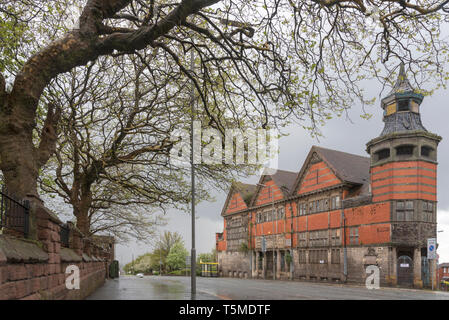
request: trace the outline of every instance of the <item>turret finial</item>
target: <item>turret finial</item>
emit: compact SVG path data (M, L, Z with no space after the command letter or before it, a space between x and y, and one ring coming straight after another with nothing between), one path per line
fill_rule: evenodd
M397 93L401 93L410 91L413 92L414 90L407 78L406 72L405 71L405 67L403 62L401 62L399 68L400 66L400 68L397 80L390 94Z
M403 132L416 130L427 131L422 125L419 111L419 107L424 97L424 96L414 90L407 78L404 64L402 61L399 66L399 73L396 82L391 91L386 97L381 100L381 105L384 110L384 117L385 127L380 136L396 132Z

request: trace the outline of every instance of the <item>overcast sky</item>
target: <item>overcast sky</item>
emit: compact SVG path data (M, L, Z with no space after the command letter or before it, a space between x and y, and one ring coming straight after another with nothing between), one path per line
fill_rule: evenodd
M317 145L328 148L360 155L367 156L366 149L366 143L380 134L384 126L380 104L379 93L382 89L380 83L374 82L369 87L368 93L377 98L377 102L366 110L374 116L368 120L361 119L362 110L360 105L355 105L350 112L350 120L345 117L331 120L321 129L324 135L319 141L310 137L308 133L298 126L292 126L288 128L289 136L280 139L279 169L294 171L299 171L312 145ZM449 179L449 109L449 90L441 90L429 97L425 97L421 106L421 115L423 124L427 130L443 137L438 149L438 211L437 215L438 223L438 230L445 231L438 234L440 262L449 262L449 199L448 195ZM210 252L215 245L215 232L223 232L223 221L220 214L226 198L226 194L222 192L216 192L216 202L202 203L197 207L196 244L197 253ZM191 219L188 214L173 210L166 214L169 220L168 225L160 230L176 231L182 234L185 240L186 247L190 250L191 244ZM132 260L132 255L136 256L152 250L150 247L133 243L117 246L116 254L122 266ZM244 182L254 183L258 182L258 177L254 177ZM384 89L384 94L390 91Z

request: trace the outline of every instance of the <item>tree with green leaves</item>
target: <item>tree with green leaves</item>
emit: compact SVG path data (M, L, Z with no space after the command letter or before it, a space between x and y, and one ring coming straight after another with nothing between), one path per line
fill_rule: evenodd
M183 241L177 241L172 247L170 250L169 254L167 255L166 262L167 266L169 267L171 271L180 270L186 267L186 257L188 256L188 252L184 246L184 245Z
M135 274L138 273L142 273L146 274L151 272L153 270L152 265L153 260L150 253L146 253L144 254L139 256L133 261L132 261L124 266L123 269L127 275L129 273Z
M175 244L179 242L183 243L183 238L178 232L164 231L164 233L160 234L159 238L154 245L154 249L151 254L152 259L153 263L152 265L158 272L160 267L163 273L167 273L168 269L167 258L171 250Z
M207 253L200 253L197 257L197 264L199 267L200 262L217 262L217 255L215 247L211 252Z

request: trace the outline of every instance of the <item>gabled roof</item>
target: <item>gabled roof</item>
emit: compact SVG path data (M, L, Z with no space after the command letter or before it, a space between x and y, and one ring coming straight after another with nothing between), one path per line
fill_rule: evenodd
M291 193L296 192L303 176L307 170L310 162L315 153L321 158L339 179L344 183L360 185L369 184L370 178L370 158L348 153L325 148L313 146L309 152L309 153L294 184L294 188Z
M250 203L250 206L254 206L255 201L265 179L268 177L272 179L276 185L282 192L286 199L291 193L298 173L296 172L289 171L277 169L275 174L270 175L268 174L262 174L257 185L256 186L256 190Z
M256 190L257 186L252 184L248 184L239 182L235 182L234 184L235 190L238 190L248 207L250 203L252 198Z
M271 176L275 183L283 192L285 196L288 196L291 192L295 182L298 172L287 171L285 170L280 170L278 169L275 174Z
M249 206L254 193L256 189L256 185L241 183L243 182L233 182L228 193L225 203L223 207L221 215L224 216L229 203L232 197L236 192L240 193L240 194L244 201L248 208L248 206Z

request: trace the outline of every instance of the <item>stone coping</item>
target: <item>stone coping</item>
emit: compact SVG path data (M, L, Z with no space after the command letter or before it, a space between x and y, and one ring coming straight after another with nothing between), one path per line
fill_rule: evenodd
M82 257L75 253L72 249L61 247L60 253L61 261L66 262L80 262L83 260Z
M0 235L0 265L4 263L44 263L48 261L49 257L47 253L40 247L36 241L29 240L25 239L19 239L12 237L4 235Z
M86 262L90 262L92 261L91 257L90 257L85 253L83 253L82 256L83 261Z

